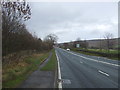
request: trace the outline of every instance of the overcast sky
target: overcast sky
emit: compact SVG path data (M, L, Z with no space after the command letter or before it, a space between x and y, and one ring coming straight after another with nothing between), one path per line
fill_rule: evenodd
M116 2L78 2L73 3L67 2L68 3L62 2L56 2L58 3L52 2L43 2L45 3L39 2L32 2L30 3L31 7L32 15L30 20L27 23L27 27L31 33L37 32L36 33L36 35L40 38L42 39L47 35L51 33L55 34L59 37L58 42L67 42L76 40L79 36L82 40L87 40L94 39L103 38L103 35L107 32L113 33L114 37L118 37L118 3Z

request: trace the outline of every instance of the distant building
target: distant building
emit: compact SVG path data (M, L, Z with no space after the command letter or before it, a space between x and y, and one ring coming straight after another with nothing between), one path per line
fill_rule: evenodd
M95 48L98 49L96 48L101 49L99 48L103 49L106 49L107 47L106 39L97 39L93 40L87 40L75 41L63 43L57 44L61 47L66 48ZM108 44L110 44L110 48L113 49L117 49L119 47L120 49L120 38L114 38L109 40L110 43Z
M77 48L85 48L89 45L88 44L85 40L83 41L74 41L74 47Z
M76 44L76 48L80 48L80 44Z
M106 39L98 39L96 40L87 40L88 46L88 48L101 48L106 49L107 47L107 43ZM110 47L111 49L115 49L118 45L118 40L120 40L120 38L113 38L115 39L110 39L109 41Z

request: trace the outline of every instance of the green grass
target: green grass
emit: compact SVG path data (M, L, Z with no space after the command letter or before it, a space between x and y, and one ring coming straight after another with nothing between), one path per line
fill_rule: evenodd
M118 50L111 50L110 48L109 53L108 50L102 49L103 50L97 49L89 49L87 50L94 51L106 53L108 53L116 54L120 51Z
M3 77L2 83L3 81L3 86L1 87L6 88L14 88L19 86L20 84L21 83L34 71L37 69L38 69L38 67L43 61L44 60L49 56L49 54L47 51L46 53L36 54L33 55L24 59L24 60L20 62L16 65L17 64L8 65L3 67L3 72L2 79Z
M40 69L40 70L45 71L55 71L57 66L57 61L55 53L55 52L54 48L52 51L52 55L50 59L45 66Z
M72 48L71 50L76 52L88 55L95 56L97 56L104 57L99 54L89 53L89 52L77 51L80 49L76 48ZM94 51L99 52L107 53L109 52L105 50L100 51L99 49L87 49L90 51ZM109 53L112 54L110 53L115 54L119 53L118 50L109 50L111 51ZM117 57L105 57L107 58L115 60L119 60L119 58Z
M86 52L78 51L77 50L77 49L70 49L73 51L84 54L89 55L90 55L101 56L99 55Z

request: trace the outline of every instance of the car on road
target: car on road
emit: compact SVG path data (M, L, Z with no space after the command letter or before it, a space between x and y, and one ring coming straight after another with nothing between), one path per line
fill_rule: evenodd
M65 50L70 51L70 49L68 48Z

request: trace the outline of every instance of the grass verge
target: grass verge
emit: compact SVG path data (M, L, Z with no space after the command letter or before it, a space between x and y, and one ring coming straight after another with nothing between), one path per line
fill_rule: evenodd
M38 67L43 61L44 60L49 56L49 53L47 52L46 52L39 54L35 54L26 58L23 60L22 60L17 64L14 63L10 65L3 66L2 77L2 87L5 88L15 88L19 86L31 73L37 69L38 69Z
M45 66L40 69L40 70L45 71L55 71L57 66L57 61L55 53L55 52L54 48L52 51L52 55L50 59Z
M103 49L99 50L101 49L89 49L87 50L92 51L99 52L112 54L116 54L120 53L120 51L118 50L114 50L110 49L108 53L108 50Z
M103 56L100 54L87 52L80 51L76 48L72 48L74 49L70 49L73 51L84 54L93 56L97 56L104 57L115 60L119 60L119 57L111 57ZM116 51L111 51L110 54L116 54L118 52ZM101 52L99 51L91 49L93 50L90 50L89 48L89 51ZM107 53L104 49L102 52L108 54L108 51ZM114 52L116 53L113 53Z

